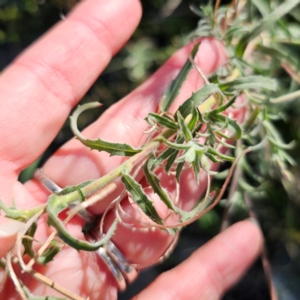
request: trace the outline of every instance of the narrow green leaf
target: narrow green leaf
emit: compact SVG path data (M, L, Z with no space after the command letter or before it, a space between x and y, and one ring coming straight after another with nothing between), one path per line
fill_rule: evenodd
M167 160L167 164L166 162L165 169L168 174L175 161L179 152L177 149L172 155L171 154Z
M272 138L280 143L284 144L284 143L281 136L275 127L270 121L266 120L264 120L263 123L262 123L265 129L268 133L268 135L272 137Z
M273 23L277 21L286 14L294 8L300 3L300 0L285 0L276 8L260 22L248 33L243 36L240 40L236 47L235 52L236 52L236 56L241 58L244 54L244 52L249 42L252 40L265 30L269 30L269 28L271 28Z
M175 142L171 142L165 139L161 139L166 145L174 149L179 150L187 150L191 147L190 146L188 143L186 144L179 143Z
M163 222L159 215L154 207L153 202L148 198L143 189L141 185L133 179L130 175L126 174L122 174L122 179L121 179L125 186L127 190L131 195L133 199L139 206L146 215L151 219L158 224L163 224Z
M293 148L295 146L295 142L293 140L292 142L288 144L282 143L282 142L270 137L269 135L268 137L267 137L270 142L274 145L281 149L289 150Z
M81 143L93 150L103 151L108 152L111 156L115 155L124 156L132 156L140 152L141 152L142 149L136 149L127 144L114 143L101 140L101 139L96 140L80 139Z
M172 154L177 151L177 150L170 148L168 148L168 149L161 153L155 160L153 164L153 168L159 165L164 161L169 158Z
M291 157L286 151L279 149L277 150L278 154L280 157L282 161L287 161L290 165L295 166L296 164L296 162L293 157Z
M152 172L150 166L149 168L149 163L151 166L151 162L148 162L154 158L149 158L143 168L145 176L147 181L154 191L166 205L168 208L176 212L176 208L173 204L173 203L169 197L167 192L161 187L160 182L156 175Z
M269 1L255 0L251 0L251 4L252 2L257 8L262 15L264 17L265 17L272 11L270 5Z
M81 113L89 109L98 107L100 104L96 102L91 102L93 103L88 103L81 106L79 105L75 110L70 118L71 124L71 128L74 134L79 141L86 146L93 150L103 151L107 152L111 155L130 156L134 155L140 152L143 149L136 149L127 144L116 143L104 141L100 139L94 140L85 139L80 132L77 127L77 120Z
M117 226L118 219L115 220L103 238L94 243L93 243L78 239L67 231L63 223L58 216L59 213L67 208L69 206L63 200L65 196L60 196L52 194L48 199L47 208L48 216L47 223L55 228L58 232L58 236L66 243L77 250L94 251L109 241L113 234Z
M180 164L179 162L176 168L176 179L179 184L180 180L180 177L185 163L184 162L180 162Z
M275 80L267 77L261 76L257 76L253 76L241 77L235 80L228 82L220 83L219 86L222 91L228 91L230 92L238 90L253 89L264 89L272 91L274 91L277 89L277 85Z
M52 261L56 254L58 254L63 246L63 245L54 240L51 243L46 250L47 251L44 251L42 255L38 257L37 262L40 264L45 265L49 262Z
M152 113L153 112L149 113L147 117L146 116L146 120L152 127L153 125L153 121L158 124L162 126L173 130L177 130L178 128L178 127L175 121L174 122L171 118L159 115L160 114Z
M217 141L224 146L228 148L230 148L234 149L235 147L235 146L224 141L216 135L214 136Z
M213 155L208 153L205 153L205 154L211 161L215 163L220 163L224 161L220 159L219 159Z
M186 118L193 111L193 107L197 107L202 103L211 95L215 93L220 92L218 85L212 84L205 84L201 89L196 92L192 94L192 96L188 99L180 106L178 110L179 110L183 118Z
M73 192L77 191L78 193L78 188L80 189L91 183L94 180L89 180L84 182L83 182L76 186L68 186L61 190L61 191L55 194L60 195L66 195L72 192ZM80 194L79 192L79 196L81 196Z
M228 118L227 118L227 120L229 124L235 131L235 137L236 139L240 139L242 136L242 129L238 123L236 123L238 122L232 119Z
M163 96L163 97L159 106L159 112L162 112L167 111L176 98L179 93L181 87L186 79L186 78L192 67L192 63L188 59L184 65L175 79L173 80ZM200 44L196 44L198 45L195 45L190 55L194 58L198 50Z
M224 160L231 161L232 163L235 159L234 157L228 156L219 152L212 148L207 148L207 153L211 154L220 158Z
M224 111L228 108L233 105L237 98L238 94L237 94L234 96L225 104L207 113L208 116L213 115L219 114L220 113Z
M26 221L32 217L36 214L45 209L45 205L42 205L28 210L24 209L17 209L15 206L9 207L1 200L0 201L0 211L3 210L8 218L14 219L20 221Z
M252 110L250 115L246 121L243 125L243 130L246 131L253 125L259 114L259 109L257 106Z
M183 137L184 137L185 141L189 141L193 138L192 135L192 134L184 120L180 113L180 111L177 111L176 115L177 117L178 124Z
M191 118L188 122L187 126L190 131L193 132L197 123L200 121L200 114L199 110L195 107L192 108Z
M170 147L172 148L169 148L161 154L158 158L154 160L154 166L156 166L166 160L167 162L165 165L165 169L168 174L169 171L173 164L176 159L179 152L177 148L176 148ZM164 139L162 140L167 143L172 143L168 145L169 147L172 145L176 147L176 145L180 148L179 150L183 149L184 148L188 148L181 144L184 142L184 138L180 135L179 134L176 138L175 143L170 142Z
M36 222L34 222L31 226L26 233L26 237L27 236L31 237L31 240L30 238L26 238L22 239L22 243L24 247L24 255L26 254L30 256L30 257L34 257L35 253L35 252L32 247L33 240L35 232L36 232L37 226Z

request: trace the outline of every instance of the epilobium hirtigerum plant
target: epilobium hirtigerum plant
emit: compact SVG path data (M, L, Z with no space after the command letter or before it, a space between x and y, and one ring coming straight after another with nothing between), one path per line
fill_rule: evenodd
M299 45L299 17L295 12L300 0L274 1L251 0L253 1L233 1L229 6L219 7L218 2L215 8L209 6L192 8L201 18L198 28L190 35L197 41L184 66L162 96L158 111L149 113L145 120L149 125L147 142L139 148L135 148L130 145L104 141L100 137L96 140L86 139L77 129L77 119L83 111L97 107L100 103L90 103L78 107L71 117L71 127L76 138L90 149L107 152L111 155L126 156L126 160L114 170L98 179L65 188L60 192L50 196L47 204L28 210L19 210L15 207L8 207L1 201L0 206L6 216L26 223L25 229L21 232L14 248L5 259L1 259L1 265L8 273L21 296L33 297L30 291L15 274L11 264L16 264L37 279L72 299L83 299L62 288L32 268L33 264L45 264L54 259L63 246L67 245L81 251L95 251L112 237L118 224L132 226L132 220L121 207L120 202L124 196L128 195L132 204L137 206L144 217L135 221L138 230L160 229L176 235L182 226L189 224L202 216L218 204L224 194L225 189L231 184L227 202L231 199L234 192L249 204L252 195L257 187L263 184L266 171L253 170L248 160L251 155L268 163L268 171L284 177L289 180L294 180L288 166L295 163L286 150L291 148L293 143L285 144L273 122L279 116L276 112L276 104L299 98L300 92L299 56L290 50L290 46ZM78 239L69 232L64 225L79 212L83 215L86 208L105 197L115 189L115 179L121 179L124 189L106 210L115 209L115 220L100 240L93 242ZM211 37L222 41L228 54L228 62L207 78L194 61L202 37ZM180 192L181 174L188 169L192 170L195 180L200 184L200 174L207 176L207 188L205 193L192 210L184 211L177 205ZM180 106L173 115L167 111L180 92L181 87L192 67L197 69L205 84ZM47 215L48 225L55 229L45 243L37 249L33 245L38 219ZM222 171L222 175L226 174L223 185L220 190L211 190L211 177L219 174L211 169L212 163L230 162L228 170ZM172 195L161 185L158 174L162 169L176 181L177 196ZM146 190L150 188L157 194L168 210L168 218L163 218L156 209ZM57 215L69 208L68 218L63 220ZM289 81L282 81L276 77L283 73L288 74ZM147 181L148 187L140 184L141 174ZM87 231L96 224L88 224L82 229Z

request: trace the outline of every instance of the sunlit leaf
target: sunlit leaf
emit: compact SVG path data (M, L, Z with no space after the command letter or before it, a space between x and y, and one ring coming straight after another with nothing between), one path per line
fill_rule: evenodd
M174 122L171 118L167 117L157 114L150 112L146 118L146 120L152 127L155 123L167 128L174 130L177 130L178 128L178 126L175 121Z
M130 175L126 174L122 174L122 181L124 184L127 190L131 195L133 199L139 206L146 215L151 219L158 224L163 224L163 222L161 218L154 207L153 202L148 198L143 189L141 185L133 179Z
M182 135L186 141L190 141L193 137L191 132L188 127L180 113L178 110L176 114L179 127L182 134Z
M169 148L163 152L158 156L154 162L154 165L153 166L155 167L159 165L164 161L166 160L178 150L175 149Z
M149 183L153 190L160 198L166 205L169 208L176 211L176 209L172 201L168 195L167 191L163 188L161 187L160 182L156 175L151 171L151 168L149 168L149 164L151 164L151 162L148 162L154 158L150 158L143 168L146 179L148 183Z
M224 154L215 150L216 149L211 148L207 148L207 153L211 154L220 158L224 160L230 161L234 161L235 159L235 158Z
M70 118L71 124L71 128L74 134L79 141L86 146L93 150L103 151L107 152L111 155L130 156L140 153L141 149L136 149L127 144L116 143L104 141L100 139L94 140L85 139L80 132L77 127L77 120L81 113L89 109L99 107L100 104L97 102L88 103L77 107Z
M79 239L67 231L67 230L64 224L58 216L58 214L64 210L68 207L68 203L66 201L62 201L62 196L54 195L54 194L49 197L47 207L48 217L47 221L48 225L53 226L57 231L58 236L66 243L75 249L80 250L90 251L94 251L106 243L107 243L114 233L116 229L118 223L118 219L115 219L111 226L103 238L94 243Z
M191 117L187 117L185 120L185 122L189 122L187 124L188 129L192 132L194 131L196 125L200 120L200 114L199 110L195 107L192 108L192 112L189 116Z
M177 164L176 171L176 178L177 182L180 182L180 177L183 170L183 168L185 164L185 162L181 162Z
M115 143L113 143L101 140L102 139L93 140L83 139L85 140L80 140L83 144L93 150L104 151L108 153L112 156L114 155L125 156L132 156L140 152L142 150L140 149L136 149L127 144Z
M169 156L166 162L165 169L168 174L171 169L178 155L179 151L177 150L175 150L173 154Z
M207 113L208 116L215 115L220 113L224 111L228 108L232 106L236 100L238 95L236 95L233 97L225 104Z
M267 77L261 76L248 76L246 77L242 77L232 81L228 82L220 83L219 86L222 91L229 91L233 92L237 90L254 89L264 89L272 91L274 91L277 89L277 85L275 80Z
M46 250L46 251L42 252L44 253L38 257L37 262L40 264L45 265L49 262L53 260L55 256L59 253L63 246L62 244L54 240L51 243Z
M17 209L15 206L9 207L1 200L0 201L0 211L3 210L8 218L14 219L22 222L26 221L32 217L39 212L45 209L45 206L43 205L30 209L26 210L27 209Z
M162 112L167 111L176 98L186 78L192 67L191 61L187 60L186 62L175 79L173 80L163 96L159 106L159 112ZM198 50L199 44L198 44L196 45L195 45L190 55L194 58Z
M215 93L220 92L218 85L212 84L206 84L200 89L196 92L192 94L192 96L183 103L178 109L184 119L185 118L192 113L194 107L197 107L202 103L211 95Z
M283 2L268 15L261 21L257 21L257 25L248 33L243 36L240 40L235 50L238 57L242 57L247 46L249 42L258 36L259 34L265 30L269 30L274 22L278 21L278 20L290 11L300 3L300 0L287 0Z
M34 257L35 253L35 252L32 247L32 244L34 239L34 235L36 231L37 227L37 225L35 221L31 226L26 233L24 238L22 239L22 243L24 247L24 255L26 254L30 256L30 257Z

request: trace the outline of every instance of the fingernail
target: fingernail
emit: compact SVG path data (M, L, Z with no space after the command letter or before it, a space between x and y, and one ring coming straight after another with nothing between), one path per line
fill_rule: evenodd
M16 234L23 228L25 224L21 222L11 219L3 217L1 217L0 220L0 236L1 238L4 237L12 236Z

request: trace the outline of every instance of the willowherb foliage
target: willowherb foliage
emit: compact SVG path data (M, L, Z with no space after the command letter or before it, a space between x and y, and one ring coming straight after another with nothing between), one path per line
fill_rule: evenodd
M100 103L90 103L77 108L71 118L71 127L78 140L83 144L93 150L104 151L112 155L127 156L127 160L114 170L100 178L67 188L50 196L47 204L30 210L19 210L14 207L10 208L0 201L0 207L8 217L26 222L26 229L16 245L20 250L20 242L24 247L24 253L18 252L18 262L25 271L29 271L34 261L43 265L56 257L64 242L77 250L94 251L107 242L111 237L119 222L126 223L119 203L126 193L147 218L149 222L137 220L141 224L141 228L159 228L175 235L181 227L197 219L214 207L220 200L234 172L239 170L239 181L232 181L235 191L244 198L245 192L249 198L264 182L265 170L253 170L247 153L255 151L257 159L263 159L268 165L269 171L292 181L292 176L288 169L289 164L295 163L286 151L292 144L285 144L273 122L278 116L275 106L279 103L299 98L300 67L298 54L291 50L290 46L299 45L299 21L292 12L299 4L300 0L290 0L282 2L253 0L234 2L228 6L214 9L210 6L192 8L201 18L198 28L191 35L192 39L203 37L213 37L222 40L228 53L228 62L207 79L194 61L199 44L195 45L188 59L179 73L162 96L158 111L149 113L145 120L150 125L147 142L137 149L130 145L104 141L100 138L96 140L86 139L77 129L77 119L83 111L97 107ZM57 216L63 211L75 205L68 219L102 198L95 194L100 190L104 191L104 197L115 188L113 184L116 179L121 179L124 185L124 190L114 202L116 213L115 221L103 238L96 242L79 240L66 230L65 223ZM187 169L191 169L196 180L200 185L200 174L206 173L208 185L205 195L191 211L184 211L177 204L180 188L180 180L182 172ZM180 106L173 115L167 111L180 92L181 87L192 67L197 69L205 84ZM44 214L48 214L48 224L56 230L46 243L43 250L37 253L28 237L34 238L38 219ZM176 222L172 223L163 219L155 208L144 187L139 182L137 176L141 171L149 186L169 210L169 215L176 215ZM210 177L218 173L211 170L212 163L220 163L226 161L232 163L220 192L211 190ZM177 194L175 198L161 185L157 172L162 169L176 180ZM237 122L230 111L231 108L244 110L245 117L242 123ZM289 82L280 82L280 72L289 73ZM26 265L21 257L25 254L32 258L31 263ZM96 224L87 224L86 230ZM7 264L4 259L1 262L4 268ZM29 292L24 286L24 292L30 296Z

